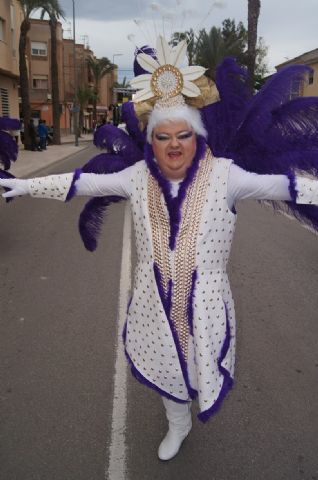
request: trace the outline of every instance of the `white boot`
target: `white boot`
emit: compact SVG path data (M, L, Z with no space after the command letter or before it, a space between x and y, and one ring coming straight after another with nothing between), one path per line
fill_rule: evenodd
M160 460L169 460L177 454L184 440L190 431L192 426L191 413L191 402L183 403L178 403L163 397L162 398L166 410L166 414L169 424L169 430L159 446L158 455Z

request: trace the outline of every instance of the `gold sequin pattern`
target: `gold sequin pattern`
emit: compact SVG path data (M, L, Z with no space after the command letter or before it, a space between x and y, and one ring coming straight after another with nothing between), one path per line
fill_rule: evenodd
M161 273L162 281L165 294L168 292L168 281L172 278L169 257L169 246L170 226L169 224L168 213L164 204L164 200L161 201L161 196L163 197L158 183L152 175L149 175L148 180L148 205L150 217L152 233L154 255L155 261L159 268Z
M168 214L159 185L153 176L149 174L148 187L148 203L153 239L154 258L161 271L163 286L166 293L169 279L173 279L173 291L171 317L177 331L184 358L187 359L188 349L189 330L187 312L189 297L191 292L192 274L195 268L196 247L203 207L207 192L212 165L212 156L209 149L206 155L201 161L194 179L189 187L182 207L181 218L181 223L177 239L175 251L170 252L169 245L170 228Z

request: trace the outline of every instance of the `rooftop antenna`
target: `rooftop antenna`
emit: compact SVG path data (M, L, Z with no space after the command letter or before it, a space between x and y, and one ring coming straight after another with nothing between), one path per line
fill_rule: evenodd
M68 39L72 39L72 30L71 21L68 21L66 22L67 28L63 29L63 31L68 33Z
M84 48L87 49L89 49L89 36L87 35L81 35L80 37L84 44Z

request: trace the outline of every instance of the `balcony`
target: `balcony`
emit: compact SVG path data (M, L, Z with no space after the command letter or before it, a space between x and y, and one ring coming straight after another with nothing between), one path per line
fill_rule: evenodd
M47 102L51 100L51 95L48 91L47 89L31 89L30 92L30 102L43 103L49 103Z

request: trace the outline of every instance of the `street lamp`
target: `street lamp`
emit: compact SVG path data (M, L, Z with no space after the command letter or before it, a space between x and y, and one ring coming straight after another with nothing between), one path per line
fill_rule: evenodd
M73 112L73 125L75 137L75 146L79 146L78 137L78 114L79 108L77 104L77 90L78 86L77 77L76 58L76 54L75 25L75 0L72 0L73 8L73 51L74 73L74 91Z
M113 102L114 104L118 102L115 101L117 100L117 96L115 91L114 90L114 85L113 87ZM116 56L120 56L124 55L120 53L116 53L114 54L113 55L113 62L112 62L114 66L114 61Z
M114 65L114 60L116 56L120 56L124 55L120 53L117 53L113 54L113 62L112 62Z

